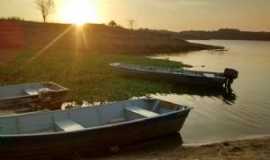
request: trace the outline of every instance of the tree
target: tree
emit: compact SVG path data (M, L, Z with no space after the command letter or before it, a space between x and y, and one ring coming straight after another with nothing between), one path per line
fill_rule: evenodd
M43 21L45 23L47 22L47 18L49 14L51 14L52 11L54 7L54 0L36 0L36 4L42 15Z
M134 19L130 19L129 21L128 19L128 23L131 30L133 30L134 29L135 21Z
M113 20L109 22L108 25L108 26L113 27L117 27L118 26L116 22Z

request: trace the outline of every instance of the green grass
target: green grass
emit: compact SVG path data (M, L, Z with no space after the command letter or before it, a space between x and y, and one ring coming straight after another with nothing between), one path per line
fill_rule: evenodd
M165 60L159 60L149 59L142 56L138 56L123 54L108 54L81 52L59 50L46 52L35 59L31 61L30 60L37 52L30 50L19 52L16 57L8 63L0 65L0 84L2 85L31 82L53 81L71 89L70 98L78 102L85 100L89 102L102 101L111 101L127 99L127 98L139 96L143 96L147 94L158 93L170 93L173 88L169 83L161 82L155 82L141 79L125 78L121 76L111 68L108 64L114 62L120 62L145 65L168 67L182 67L183 64L176 62L172 62Z

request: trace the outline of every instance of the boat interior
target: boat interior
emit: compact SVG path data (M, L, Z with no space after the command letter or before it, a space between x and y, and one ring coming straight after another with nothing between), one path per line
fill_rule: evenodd
M0 117L0 136L28 134L39 134L46 133L65 132L69 132L83 130L88 128L99 127L108 125L111 126L112 124L131 121L141 119L157 117L157 116L176 111L187 110L187 107L159 100L151 99L139 99L137 100L131 100L97 106L93 106L89 107L72 109L61 111L36 112L24 114Z
M172 73L181 75L181 74L189 76L194 76L210 78L224 78L224 77L223 73L212 72L198 71L184 69L178 68L168 68L152 66L143 66L130 64L112 63L111 66L120 68L133 70L149 72L167 73Z
M0 87L0 100L3 99L19 97L27 96L31 96L38 95L40 91L41 92L48 92L52 91L55 92L65 90L66 88L52 82L47 82L45 83L32 83L15 85L11 85Z

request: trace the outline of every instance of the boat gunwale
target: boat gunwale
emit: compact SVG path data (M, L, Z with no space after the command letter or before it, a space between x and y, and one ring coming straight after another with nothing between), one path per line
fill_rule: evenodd
M7 138L15 138L34 137L50 136L57 135L66 135L75 133L79 133L84 132L97 130L102 129L127 125L136 123L145 122L149 120L159 119L160 118L167 117L186 111L190 111L194 108L186 106L177 104L175 105L180 106L183 108L181 110L171 111L170 112L161 114L155 117L152 117L148 118L148 117L126 121L121 122L112 124L108 124L91 127L85 128L80 130L72 131L63 131L51 132L47 132L28 134L15 134L9 135L11 134L1 135L0 133L0 139ZM58 111L45 111L43 112L35 112L27 113L16 115L17 114L13 115L7 116L9 115L4 116L0 116L0 118L15 117L40 113L53 113ZM83 108L75 108L68 111L74 110L78 110ZM150 100L148 99L137 99L137 101L140 100ZM128 101L120 101L123 102L127 102L131 100L126 100ZM168 101L161 100L160 101L166 102ZM115 103L110 103L112 104L116 104L117 102ZM149 99L152 100L157 100L155 99ZM93 106L95 107L99 106L97 105L98 106ZM57 110L60 111L62 110Z
M189 77L197 77L211 79L218 79L223 80L227 79L225 77L221 75L223 73L219 72L201 71L196 71L190 70L184 69L186 70L181 70L184 72L176 72L178 71L182 71L179 69L173 69L167 70L160 67L151 66L147 66L144 68L140 68L140 66L138 65L129 64L117 63L111 63L110 66L115 68L134 71L140 72L157 73L166 74L181 75ZM207 77L202 75L204 74L213 74L216 76L212 77ZM151 67L157 69L150 69ZM185 71L189 72L191 73L185 73ZM131 68L134 67L136 68ZM156 70L159 69L161 70Z

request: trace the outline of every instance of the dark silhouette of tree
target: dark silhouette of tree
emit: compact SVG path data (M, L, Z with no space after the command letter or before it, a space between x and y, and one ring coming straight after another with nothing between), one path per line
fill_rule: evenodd
M2 17L4 18L0 18L0 20L14 21L24 21L24 19L19 17Z
M54 7L54 0L36 0L36 2L35 0L36 4L42 15L43 21L45 23L47 22L47 18L49 14L51 14L52 11Z
M119 25L113 20L109 22L108 25L108 26L113 27L117 27Z
M128 20L129 27L132 31L134 29L135 21L134 19L130 19L131 20Z

